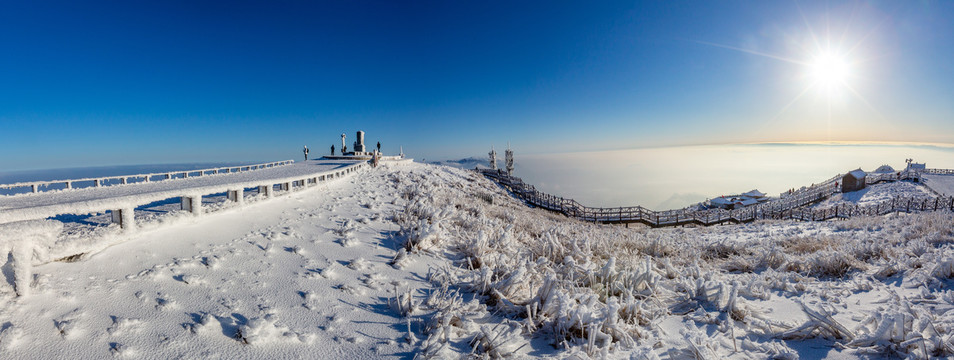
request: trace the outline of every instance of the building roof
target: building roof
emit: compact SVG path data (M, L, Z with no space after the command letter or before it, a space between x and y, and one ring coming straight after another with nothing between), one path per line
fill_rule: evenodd
M741 195L750 197L757 198L765 197L768 194L760 192L756 188L752 190L741 194Z
M850 176L856 179L863 179L868 174L862 170L860 168L849 172L846 176Z
M883 165L879 167L872 173L892 173L896 172L894 168L889 165Z

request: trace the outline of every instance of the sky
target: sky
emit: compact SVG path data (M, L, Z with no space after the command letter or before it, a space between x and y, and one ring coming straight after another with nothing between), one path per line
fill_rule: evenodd
M327 152L346 132L349 147L359 129L366 132L368 146L380 141L385 152L432 159L484 156L492 145L501 150L509 142L518 154L599 151L666 146L760 142L827 141L882 141L954 143L954 21L954 1L651 1L647 2L495 1L227 1L36 1L0 2L0 171L131 164L300 159L302 145L310 146L313 156Z

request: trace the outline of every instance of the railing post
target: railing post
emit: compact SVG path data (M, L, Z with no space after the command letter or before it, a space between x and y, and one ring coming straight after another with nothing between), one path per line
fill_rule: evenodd
M229 201L232 201L240 204L244 202L244 197L243 195L245 191L245 189L238 189L234 190L230 190L228 191L229 197Z
M182 210L188 211L197 216L202 214L202 195L197 196L184 196L180 197Z
M31 185L32 193L37 193L38 191L38 186L37 184L33 184Z
M127 232L135 230L134 209L130 208L126 208L122 209L117 209L111 210L111 222L119 225L123 229Z
M101 179L95 179L94 182L94 187L99 187L101 185L100 180Z
M271 185L261 185L263 186L259 186L259 193L265 195L265 197L269 198L273 196L273 186Z
M70 181L66 181L65 183L66 189L71 189L72 187L71 188L71 183Z

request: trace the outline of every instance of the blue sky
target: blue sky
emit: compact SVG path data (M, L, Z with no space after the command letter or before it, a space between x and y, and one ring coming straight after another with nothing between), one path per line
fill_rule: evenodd
M675 1L648 2L344 1L258 2L136 1L86 2L25 1L0 3L0 170L153 163L274 160L299 157L302 144L322 154L345 132L352 141L356 130L366 130L369 144L380 140L386 152L396 152L399 145L415 158L483 156L491 145L504 148L508 140L519 153L589 151L675 145L773 141L889 141L954 143L954 22L954 2ZM836 53L847 69L836 85L822 89L813 73L815 59L823 52Z

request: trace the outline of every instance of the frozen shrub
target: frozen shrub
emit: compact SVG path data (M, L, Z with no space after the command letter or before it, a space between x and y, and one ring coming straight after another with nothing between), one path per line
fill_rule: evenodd
M954 258L949 257L944 259L937 263L931 273L935 277L941 279L949 279L954 278Z
M523 337L519 326L512 326L508 324L498 324L493 326L487 325L481 325L479 331L472 341L475 352L494 358L501 358L513 356L516 352L528 344Z
M794 237L782 241L781 244L785 247L787 251L797 254L809 254L817 252L821 250L832 248L836 243L834 239L826 237L819 238L801 237Z
M808 274L819 277L837 278L841 278L845 276L850 272L854 270L863 270L863 265L849 255L843 252L829 250L816 253L805 262Z
M717 259L725 259L734 256L738 256L744 254L744 245L735 242L725 241L720 241L703 246L701 257L706 260Z

